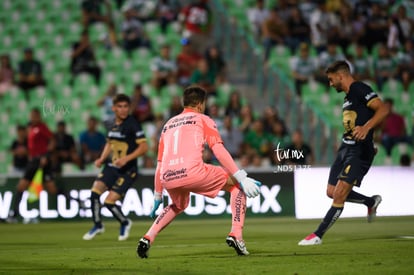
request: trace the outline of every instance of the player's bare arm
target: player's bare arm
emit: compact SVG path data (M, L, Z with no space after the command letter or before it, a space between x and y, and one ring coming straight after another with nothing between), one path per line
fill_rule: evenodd
M375 113L373 117L369 120L362 126L356 126L353 131L353 136L357 141L365 139L369 131L380 124L385 118L388 114L388 112L386 108L381 99L377 98L373 98L368 104L368 107L371 109L375 111Z
M148 150L148 145L146 141L144 140L143 140L139 142L139 146L131 153L125 156L118 159L114 162L114 165L118 167L122 167L123 166L130 161L139 157L140 156L144 155Z
M100 168L102 164L107 158L111 152L111 147L109 143L107 142L102 152L100 157L95 161L95 166L98 168Z

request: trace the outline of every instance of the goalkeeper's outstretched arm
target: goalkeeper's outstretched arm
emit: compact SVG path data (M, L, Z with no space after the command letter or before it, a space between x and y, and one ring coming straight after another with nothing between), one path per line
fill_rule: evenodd
M211 149L216 157L224 168L237 180L247 197L252 198L257 196L260 192L260 187L261 183L260 182L248 177L246 171L239 169L231 156L222 143L216 143Z

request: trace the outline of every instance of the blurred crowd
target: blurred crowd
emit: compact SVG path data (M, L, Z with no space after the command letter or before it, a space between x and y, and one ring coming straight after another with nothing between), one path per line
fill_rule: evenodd
M213 17L207 0L189 1L185 6L183 1L159 1L153 13L147 12L144 1L117 1L118 10L113 10L108 1L100 1L84 0L81 5L81 17L83 30L78 41L72 44L69 85L73 85L80 74L86 73L92 76L96 85L100 85L103 73L94 51L95 45L90 41L89 28L95 23L99 22L105 24L107 33L101 46L109 51L118 47L123 48L130 58L134 58L134 53L137 49L144 48L150 51L153 57L147 68L151 73L149 81L134 83L132 91L125 91L132 98L131 115L135 116L144 126L151 149L140 165L145 168L154 168L159 135L165 120L183 111L179 92L175 95L163 94L166 88L181 89L194 83L205 88L209 95L209 104L207 112L216 122L225 143L234 158L244 167L270 165L280 163L288 163L308 164L314 162L310 146L305 143L299 128L290 133L275 109L268 107L261 114L254 110L234 87L227 93L228 100L217 104L216 100L220 87L228 82L228 66L219 45L210 42ZM82 170L93 162L99 155L105 143L105 132L114 117L111 108L113 96L119 92L120 83L111 83L102 97L96 100L97 108L102 108L102 117L89 117L83 130L77 137L69 132L64 120L57 121L55 125L45 125L54 129L53 134L52 166L56 173L61 173L63 164L70 163ZM31 92L34 87L47 85L42 69L42 61L35 58L35 49L26 48L14 77L15 72L8 56L4 55L4 68L8 69L8 85L18 85L29 101ZM10 148L14 155L13 164L15 171L23 171L28 160L27 145L27 125L17 125L16 130L16 137ZM157 21L162 33L172 32L170 23L178 23L181 38L178 46L165 43L157 45L146 32L145 23ZM275 148L305 151L305 156L292 159L287 156L278 159L274 152ZM164 112L156 112L153 107L155 98L168 96L172 98ZM123 20L120 28L115 28L112 14L116 12L122 14ZM213 163L217 161L207 147L204 153L205 161ZM172 49L177 49L175 55Z
M273 56L277 59L280 54L274 47L287 48L288 72L294 83L296 94L302 96L302 86L317 82L327 93L329 89L329 84L325 74L326 67L336 60L347 60L356 79L370 84L373 90L386 97L385 102L388 107L392 111L384 123L377 129L376 142L383 145L387 156L391 157L391 152L395 145L403 143L409 146L413 144L414 136L414 125L406 125L406 119L398 111L401 106L393 108L394 102L393 98L404 98L398 101L408 105L411 101L406 99L414 96L414 6L411 1L372 1L368 0L358 1L347 0L309 1L286 0L280 1L273 7L268 8L267 1L263 0L256 0L254 5L246 12L250 25L250 29L257 40L262 43L264 51L264 60L271 64ZM412 126L411 136L407 128ZM408 159L414 158L408 155Z
M238 90L233 87L223 105L217 103L222 92L220 88L229 83L228 63L218 43L213 43L212 32L215 21L209 0L180 1L176 0L145 1L141 0L82 0L79 10L83 29L78 40L71 45L70 65L68 69L69 84L74 85L79 75L85 73L91 75L98 87L102 87L103 69L95 53L95 45L91 43L89 35L91 26L97 23L105 25L106 35L99 46L111 51L116 48L122 48L131 59L138 58L133 54L139 49L146 49L153 57L146 70L151 73L148 81L135 82L131 91L125 91L132 99L131 113L144 125L151 147L141 166L147 168L154 168L158 139L162 125L168 118L182 111L180 92L174 94L162 93L173 89L181 91L183 87L194 84L204 87L209 93L209 101L207 112L216 122L226 147L242 167L258 167L282 164L314 164L312 149L304 140L301 129L290 129L276 109L271 106L255 111ZM329 88L323 69L333 61L339 59L348 60L357 79L372 82L380 91L388 79L395 79L402 83L403 93L413 93L414 63L413 33L414 29L413 18L408 16L407 6L391 1L358 1L346 0L318 1L280 0L270 9L265 0L255 0L246 14L256 39L263 44L265 61L271 59L275 46L282 45L289 48L291 57L291 75L296 85L296 92L300 95L302 85L314 79ZM58 174L62 172L62 163L72 163L82 170L93 162L100 152L105 141L105 130L112 118L111 99L119 90L120 83L113 82L105 88L105 95L97 100L97 108L102 108L102 117L90 117L79 137L67 132L65 120L56 122L54 134L55 145L54 166ZM49 85L42 69L42 60L36 58L36 49L24 48L22 60L16 63L6 54L1 55L0 82L0 96L8 92L12 86L18 86L29 101L32 88ZM380 130L381 140L387 151L400 142L412 143L404 123L387 122ZM16 129L17 137L10 148L14 155L13 165L16 170L22 170L27 162L26 125L18 125ZM150 22L156 22L162 34L179 33L179 45L154 41L145 26ZM161 97L170 97L168 108L162 112L154 111L154 100ZM206 148L204 155L206 162L216 162L213 154ZM300 156L286 153L284 158L275 152L279 149L288 152L301 152ZM121 22L117 22L114 15L119 15ZM393 121L401 120L394 115Z
M414 50L413 46L414 28L414 14L413 5L407 1L353 1L349 0L315 1L299 1L293 0L277 1L277 5L273 8L267 9L264 0L256 0L256 5L249 10L247 14L253 31L257 39L263 43L265 60L271 58L273 48L279 44L290 49L290 53L293 57L291 64L291 75L295 79L296 91L300 96L302 85L313 79L327 86L324 70L333 60L344 59L348 60L357 79L372 82L379 91L383 90L385 82L391 78L401 82L403 92L414 90ZM409 15L406 9L410 9Z

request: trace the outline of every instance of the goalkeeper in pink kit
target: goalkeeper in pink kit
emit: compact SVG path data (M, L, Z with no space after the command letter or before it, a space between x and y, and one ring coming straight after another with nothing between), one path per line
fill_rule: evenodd
M248 255L242 234L244 224L246 208L246 197L253 198L259 195L261 183L247 176L246 172L239 169L224 146L214 121L204 114L206 103L206 92L198 86L191 86L185 89L183 99L184 109L182 113L172 118L164 125L159 143L157 165L154 181L155 190L154 195L154 207L150 216L155 218L155 213L162 201L163 188L167 190L172 200L171 204L164 208L145 235L140 240L137 247L137 255L142 258L147 258L149 249L159 232L163 229L188 206L191 192L212 198L216 197L220 190L230 191L230 202L232 213L232 228L226 239L227 244L235 249L238 255ZM209 146L222 166L217 166L204 163L202 159L202 153L205 143Z

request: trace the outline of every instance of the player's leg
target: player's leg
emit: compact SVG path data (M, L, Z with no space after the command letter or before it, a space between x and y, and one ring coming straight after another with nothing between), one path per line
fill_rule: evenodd
M350 202L359 204L363 204L367 206L368 208L372 208L376 202L378 195L377 195L370 197L364 195L353 190L351 190L351 191L346 199L346 202ZM329 184L328 183L327 190L327 195L328 197L333 198L333 194L335 189L335 185Z
M236 181L231 177L229 177L226 182L226 184L223 189L230 192L230 203L232 214L232 224L231 231L226 240L227 244L235 249L238 255L249 255L243 239L243 229L245 220L246 206L246 196L244 192L235 183Z
M326 232L336 221L340 216L344 208L344 204L347 197L354 186L342 180L338 180L333 193L333 201L332 205L321 222L316 231L315 231L299 242L299 245L317 245L322 243L322 237Z
M22 199L23 195L23 192L28 189L30 183L36 172L39 167L40 162L39 159L34 159L29 162L29 163L25 171L23 176L19 181L16 187L12 209L9 213L9 216L6 221L10 223L16 223L17 221L17 217L20 215L19 210L20 203Z
M297 244L302 245L316 245L322 243L321 237L326 231L332 225L342 212L343 208L343 202L338 203L339 195L344 193L349 188L348 194L352 189L352 185L348 184L344 185L342 180L338 180L344 169L344 162L347 150L345 146L341 146L338 151L338 155L331 166L329 174L327 189L327 196L334 199L334 201L331 207L326 214L323 220L316 231L308 235L305 239L302 240ZM345 202L346 196L343 199Z
M313 233L307 236L306 238L299 242L299 245L313 245L322 243L321 238L340 216L343 210L344 204L352 190L353 186L359 187L364 176L367 172L372 162L373 155L368 155L368 158L363 158L365 148L361 147L342 147L331 169L329 180L329 182L333 182L336 173L338 180L332 195L333 199L333 203L331 207L328 211L318 229ZM337 173L338 167L338 161L343 163L340 173ZM328 195L332 187L328 187Z
M171 204L164 208L158 217L157 217L152 225L145 235L146 238L152 243L158 234L159 233L174 220L174 218L185 210L189 203L190 195L190 191L178 187L173 189L168 189L168 192L171 198L172 202Z
M124 215L120 206L116 204L116 201L121 200L122 196L118 193L113 190L111 190L106 198L105 197L104 205L112 214L118 221L120 224L120 231L118 239L119 241L123 241L128 239L130 230L133 222Z
M118 174L116 169L109 166L105 166L101 172L100 172L95 180L91 189L91 196L90 200L91 202L92 218L94 225L91 230L86 233L83 237L83 239L88 240L93 239L96 235L104 232L104 229L101 218L101 211L100 196L107 190L111 188L118 178Z
M148 252L157 235L174 220L176 216L177 216L185 210L189 203L190 192L184 189L183 191L180 187L168 190L168 192L173 202L173 203L164 208L161 213L155 220L150 228L146 233L140 240L137 247L137 253L139 257L144 258L148 258Z
M91 230L88 231L83 237L84 240L90 240L94 238L97 234L100 234L104 232L104 229L101 218L101 209L100 198L101 194L107 190L107 187L104 182L103 182L99 180L95 180L91 189L91 198L90 196L92 214L92 218L94 225Z
M245 218L246 206L246 195L240 188L236 180L225 171L222 167L213 165L206 164L204 168L205 173L200 179L196 180L194 185L190 187L192 192L212 198L216 197L219 191L224 190L230 192L230 202L232 213L232 225L230 233L226 239L227 244L235 249L238 255L248 255L249 253L246 248L243 238L243 230Z
M43 169L43 185L46 191L51 195L55 195L58 193L58 189L54 178L54 174L52 170L52 166L50 163L50 161L48 161L48 163Z
M116 204L117 201L122 199L135 181L137 177L137 172L136 168L132 168L123 173L119 173L119 170L112 168L112 172L116 175L116 179L110 183L110 191L104 202L105 206L120 223L120 231L118 239L119 241L123 241L128 239L130 230L133 222L124 215L120 206Z
M360 204L364 204L368 209L367 219L369 223L373 220L376 214L376 210L382 199L380 195L375 195L371 197L366 196L353 190L352 189L346 200L347 202L351 202ZM358 180L357 181L357 187L361 184L363 178L366 174L371 166L374 157L376 153L375 148L370 146L367 146L360 149L362 151L361 155L361 159L357 162L359 167L357 171L356 170Z
M246 206L246 196L244 192L237 186L233 185L230 189L225 189L230 192L230 204L232 212L232 225L230 234L240 240L244 239L243 238L243 230L245 218ZM230 179L229 177L229 181L231 181Z
M30 184L30 180L27 179L23 177L19 181L17 185L16 190L14 195L14 199L12 208L9 213L9 215L6 221L9 223L14 223L18 222L17 218L20 214L19 209L20 203L22 199L24 191L27 190Z
M318 228L314 233L320 238L324 235L329 228L334 224L341 214L344 208L344 204L347 197L354 186L342 180L338 180L338 182L335 188L333 195L333 202L331 207L328 211Z

